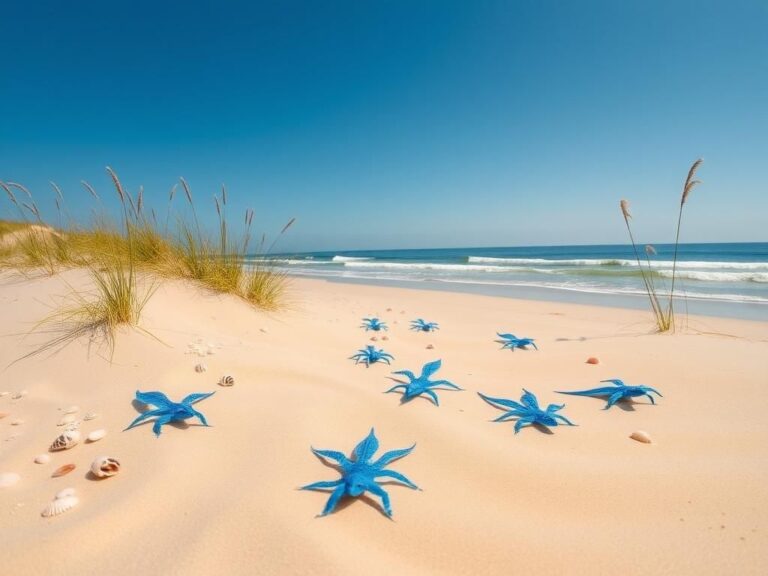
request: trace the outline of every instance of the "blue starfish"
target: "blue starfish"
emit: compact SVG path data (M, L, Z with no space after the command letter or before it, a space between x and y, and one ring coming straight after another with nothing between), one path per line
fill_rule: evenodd
M387 353L382 349L376 350L374 346L369 345L365 348L360 350L349 359L354 359L356 365L361 362L365 363L366 367L379 361L384 362L389 365L391 359L395 359L392 355Z
M558 419L568 425L575 426L566 417L555 413L565 407L565 405L550 404L545 410L540 409L536 396L524 389L519 403L512 400L488 397L480 393L477 393L482 399L498 408L507 411L493 421L497 422L505 421L511 418L517 418L514 428L516 435L523 427L535 424L555 427L559 424Z
M438 323L434 322L426 322L420 318L415 320L411 321L410 329L415 331L432 332L439 329Z
M588 390L568 392L569 391L558 391L558 393L564 394L595 397L608 396L607 405L603 408L607 410L617 402L624 399L643 396L647 396L650 400L652 404L656 404L650 393L654 393L661 397L661 393L653 388L641 385L625 385L621 379L608 379L600 382L609 382L614 385L596 388Z
M533 338L518 338L514 335L509 333L504 334L498 333L496 334L502 339L503 343L502 349L508 348L512 350L516 348L526 349L527 346L532 345L537 351L538 349Z
M172 402L163 392L141 392L136 390L136 400L144 404L156 406L158 408L141 413L125 430L129 429L149 418L157 416L152 429L156 436L160 436L162 425L195 417L199 418L204 426L209 426L203 414L193 408L192 404L203 400L213 395L216 392L190 394L178 403Z
M320 490L333 489L331 494L321 514L321 517L333 512L341 498L346 495L353 497L357 497L367 491L381 498L383 511L388 517L392 516L389 495L378 483L377 478L388 478L393 479L413 489L419 488L403 475L395 471L385 469L385 466L393 461L407 456L414 448L415 444L409 448L394 450L384 453L376 462L369 462L378 449L379 443L372 428L368 436L355 447L352 459L348 459L343 453L337 451L312 449L313 453L323 459L328 459L337 463L340 468L341 478L334 481L322 481L303 486L301 490Z
M409 380L408 384L400 383L385 392L389 393L401 388L404 390L401 402L406 402L422 394L429 396L435 405L439 406L439 401L435 391L430 388L438 386L445 386L452 389L463 390L457 386L446 380L429 381L429 377L435 373L441 366L441 360L437 360L424 365L420 376L416 377L413 372L406 370L397 371L392 373L406 376Z
M363 323L360 327L364 328L368 331L371 330L375 331L388 330L388 328L385 322L381 322L378 318L374 317L372 318L363 318Z

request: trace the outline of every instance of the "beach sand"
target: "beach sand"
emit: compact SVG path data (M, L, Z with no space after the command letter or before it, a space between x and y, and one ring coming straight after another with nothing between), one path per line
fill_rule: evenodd
M146 306L141 331L121 330L113 357L96 342L79 341L55 353L10 363L45 342L45 334L25 335L69 288L85 286L85 276L76 270L57 277L22 281L0 276L0 391L10 392L0 400L0 472L19 473L18 484L0 491L0 572L10 575L193 574L382 574L768 574L768 324L691 316L685 333L654 336L648 312L305 280L291 282L291 310L270 314L253 310L237 298L210 294L180 282L163 283ZM420 485L422 492L389 484L394 517L387 520L374 500L348 500L332 515L318 519L328 494L296 490L302 484L339 477L312 454L309 446L349 452L374 426L383 451L417 444L412 454L390 466ZM167 425L158 439L147 425L121 432L139 414L132 401L136 389L165 391L173 400L192 392L217 392L198 405L212 427ZM500 413L475 393L518 399L524 387L537 394L542 404L566 403L563 413L579 426L557 426L549 434L531 427L514 434L512 423L491 423ZM466 390L440 392L440 408L421 398L401 406L399 394L388 394L390 370L413 369L438 358L444 362L439 375ZM645 401L604 410L605 400L558 395L552 391L592 388L608 377L654 386L664 395L654 407ZM74 404L101 417L81 424L82 432L106 428L106 439L52 454L48 465L33 463L61 431L62 410ZM396 357L392 365L356 366L347 357L371 342L359 319L374 314L389 323L388 340L375 342ZM81 504L62 516L46 519L39 514L56 492L69 486L77 489ZM114 456L123 464L118 476L98 481L86 475L91 461L98 455ZM540 351L500 350L494 336L498 330L536 338ZM441 323L436 335L408 331L409 320L419 317ZM650 446L628 439L633 430L646 430L655 441ZM66 462L78 465L68 476L52 479L51 472ZM197 343L216 352L203 358L188 352ZM215 385L224 373L237 379L230 389ZM591 355L600 358L598 366L584 363ZM209 370L195 373L199 361Z

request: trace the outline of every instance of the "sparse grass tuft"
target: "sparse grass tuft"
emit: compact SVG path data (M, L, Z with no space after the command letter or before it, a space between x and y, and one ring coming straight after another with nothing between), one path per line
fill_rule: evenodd
M649 245L645 245L646 263L646 268L641 261L640 256L634 237L630 223L632 217L629 211L629 202L623 198L620 202L620 209L626 225L636 259L651 306L658 332L666 332L675 329L674 298L679 241L683 209L690 193L696 185L701 183L695 179L696 172L702 163L702 159L697 159L689 170L683 189L680 202L676 233L671 282L666 309L661 303L657 289L653 279L654 275L649 256L656 255L655 249Z

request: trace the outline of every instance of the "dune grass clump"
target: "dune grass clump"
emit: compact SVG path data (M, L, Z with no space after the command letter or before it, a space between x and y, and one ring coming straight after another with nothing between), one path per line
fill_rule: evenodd
M174 197L178 186L171 188L163 224L159 223L155 210L146 206L142 187L134 198L111 168L106 168L120 201L120 217L115 221L107 215L100 196L89 183L82 181L82 186L97 204L92 221L86 226L77 225L68 214L61 189L52 181L58 218L58 227L45 223L30 191L18 183L0 182L19 219L0 221L0 267L14 269L26 275L41 273L52 275L69 268L86 268L94 285L91 293L73 293L74 302L44 320L37 329L56 333L55 337L39 351L64 344L85 334L100 333L112 348L116 328L121 325L138 326L142 310L154 291L157 279L186 279L218 293L234 294L258 308L273 310L282 307L287 283L286 274L275 267L269 256L276 242L293 224L294 218L286 224L268 250L264 250L265 235L257 248L255 260L250 264L251 235L254 213L252 209L246 210L242 233L233 236L227 220L227 190L222 186L220 195L213 196L218 222L217 233L209 236L201 227L189 184L182 177L179 182L184 193L191 218L173 212Z
M693 188L702 182L695 179L696 172L702 163L702 159L698 159L692 165L689 170L684 184L679 207L677 225L675 237L673 263L671 275L671 284L665 306L663 293L661 297L654 281L654 271L649 257L656 254L655 248L649 245L645 246L645 266L642 261L634 237L630 223L631 216L628 201L623 198L620 202L620 208L625 222L641 276L654 316L657 329L660 332L674 331L675 327L674 298L679 241L683 210L689 195Z

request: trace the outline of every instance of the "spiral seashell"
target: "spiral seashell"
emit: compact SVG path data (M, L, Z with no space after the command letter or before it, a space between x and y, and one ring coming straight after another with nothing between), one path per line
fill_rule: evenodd
M220 386L227 387L233 386L235 382L234 377L230 375L224 375L226 376L222 376L218 383Z
M103 429L97 429L88 434L86 438L87 441L92 443L102 439L106 436L107 432Z
M652 440L650 436L647 432L640 430L633 432L629 437L634 440L642 443L651 444Z
M68 495L60 498L56 498L47 505L45 509L41 512L41 516L46 517L54 517L62 514L74 508L79 503L79 499L73 495Z
M66 430L54 440L49 449L51 451L60 451L69 449L78 444L81 438L80 432L76 430Z
M207 366L205 364L201 363L195 366L195 371L198 373L202 373L206 371L207 370Z
M90 470L97 478L104 478L116 475L120 470L120 462L114 458L103 456L97 458L92 462Z
M36 456L34 460L35 463L40 464L46 464L50 462L51 457L47 454L41 454L37 456Z
M66 464L58 468L52 473L51 478L57 478L66 475L73 471L76 467L76 465L72 463Z

